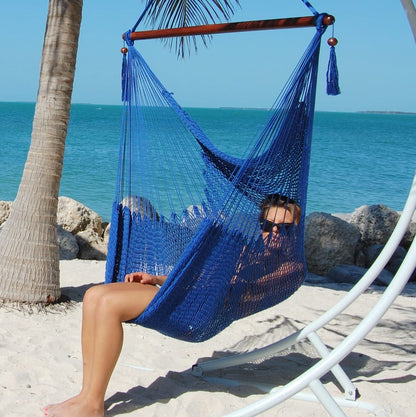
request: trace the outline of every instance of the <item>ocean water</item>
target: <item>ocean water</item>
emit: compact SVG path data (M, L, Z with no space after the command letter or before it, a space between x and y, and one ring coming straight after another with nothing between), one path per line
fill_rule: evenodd
M402 210L416 169L416 114L343 113L317 112L315 116L308 194L307 212L322 211L329 213L350 212L363 205L384 204L396 210ZM118 106L74 104L71 111L60 194L76 199L100 214L107 222L110 218L116 183L122 108ZM32 103L0 103L0 200L11 200L15 198L29 147L34 107ZM237 155L243 150L261 126L265 116L266 110L250 109L195 109L187 109L217 146L226 152Z

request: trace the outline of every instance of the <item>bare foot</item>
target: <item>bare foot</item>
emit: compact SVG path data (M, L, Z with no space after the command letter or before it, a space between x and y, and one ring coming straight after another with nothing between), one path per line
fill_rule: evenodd
M101 407L97 407L89 403L79 396L75 397L58 404L48 405L42 409L44 413L45 417L104 417L104 409L103 404Z

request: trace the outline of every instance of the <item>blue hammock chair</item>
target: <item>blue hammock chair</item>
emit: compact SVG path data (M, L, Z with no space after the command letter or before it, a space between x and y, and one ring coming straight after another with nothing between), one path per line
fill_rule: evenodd
M117 187L112 216L106 273L106 283L123 281L126 274L136 271L166 275L167 279L145 311L134 322L175 338L193 342L203 341L217 334L233 321L270 307L289 297L303 282L306 272L303 244L307 188L317 73L320 44L326 25L322 24L322 15L316 15L316 31L312 40L283 90L267 115L265 126L242 155L232 156L218 149L157 78L135 48L129 31L125 35L128 51L123 57L123 114ZM269 195L279 195L300 208L300 220L281 230L276 238L263 239L259 216L263 202Z

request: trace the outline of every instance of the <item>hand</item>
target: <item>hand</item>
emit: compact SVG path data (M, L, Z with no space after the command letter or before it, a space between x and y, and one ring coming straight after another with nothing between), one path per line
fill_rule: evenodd
M154 275L143 272L132 272L134 273L127 274L125 277L124 281L127 282L135 282L143 284L155 285L158 284L158 277Z

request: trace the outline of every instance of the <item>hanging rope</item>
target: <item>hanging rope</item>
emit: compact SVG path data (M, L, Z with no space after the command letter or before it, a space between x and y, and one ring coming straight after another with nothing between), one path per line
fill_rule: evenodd
M311 4L309 1L305 0L301 0L311 11L314 15L318 15L319 14Z
M149 0L149 1L144 10L140 16L136 23L133 27L131 31L132 32L134 32L143 19L147 12L151 6L155 1L156 0Z
M133 321L176 338L197 342L215 335L233 321L269 307L287 298L302 284L306 271L303 245L309 163L320 44L325 27L319 24L311 42L268 115L264 128L241 157L228 155L216 147L158 79L136 49L126 33L128 48L124 73L124 102L117 191L113 209L105 282L123 281L126 274L136 270L168 277L143 314ZM271 195L283 202L283 211L292 210L292 221L285 217L279 221L262 217ZM267 221L279 230L279 234L271 235Z
M335 50L335 46L338 44L338 40L334 36L334 26L332 26L332 35L327 42L330 47L330 54L326 76L327 80L327 95L338 95L341 93L339 85L339 78L337 62Z

